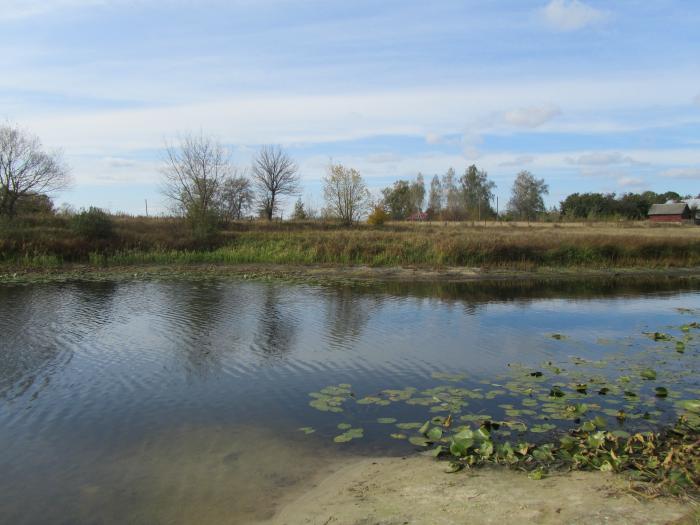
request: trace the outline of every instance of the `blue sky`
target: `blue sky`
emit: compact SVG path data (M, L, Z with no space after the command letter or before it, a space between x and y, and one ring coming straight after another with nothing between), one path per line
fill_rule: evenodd
M515 173L524 168L545 179L550 187L549 206L575 191L667 191L700 193L700 4L695 0L577 0L423 1L159 0L0 0L0 116L39 135L48 148L62 149L72 171L73 187L56 198L79 207L93 204L114 210L142 214L146 198L151 212L166 210L158 189L164 144L185 132L203 132L229 145L235 162L245 168L260 144L279 143L287 148L301 167L304 200L316 207L322 206L321 179L330 160L357 167L375 192L397 179L444 173L451 165L459 173L474 162L496 182L500 203L506 203Z

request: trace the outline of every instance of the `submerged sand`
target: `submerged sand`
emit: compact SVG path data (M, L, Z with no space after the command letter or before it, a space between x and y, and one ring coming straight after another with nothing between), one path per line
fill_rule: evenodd
M283 508L265 524L274 525L311 524L315 525L424 524L496 524L521 523L556 524L642 524L695 523L697 510L691 503L669 498L659 498L648 501L630 494L628 483L623 476L593 472L578 472L557 474L538 481L529 479L525 474L502 468L477 469L451 474L444 473L445 464L425 457L360 459L337 470Z

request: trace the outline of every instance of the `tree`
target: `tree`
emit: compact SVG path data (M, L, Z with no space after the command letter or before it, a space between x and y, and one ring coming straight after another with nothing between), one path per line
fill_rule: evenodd
M426 189L425 188L424 178L422 174L418 173L417 177L415 182L411 184L411 191L413 199L413 208L417 211L422 211L425 198Z
M340 164L331 164L328 169L328 173L324 180L324 194L327 208L332 216L339 218L345 225L350 225L359 220L370 206L370 194L359 172L352 168L346 168Z
M52 193L67 187L69 181L68 170L64 164L59 153L48 153L44 151L39 138L11 125L0 126L0 215L11 218L16 215L18 202L22 200L34 198Z
M472 219L476 218L480 219L489 215L495 215L491 207L491 202L494 196L493 191L497 185L492 181L488 180L488 176L486 172L482 170L478 170L475 165L471 165L465 171L464 175L459 179L462 187L462 196L465 207L467 213Z
M544 181L544 179L537 179L533 174L528 171L521 171L517 176L512 189L512 195L508 205L511 212L522 219L530 220L534 218L545 210L543 196L549 193L548 185Z
M291 219L299 221L305 220L309 217L305 209L304 203L302 201L299 197L295 204L293 214Z
M461 207L461 197L455 181L455 171L451 166L443 177L442 182L443 197L444 207L449 214L454 218L458 215Z
M406 218L416 211L414 201L414 196L408 181L403 180L395 181L392 186L382 190L383 200L384 205L393 220L402 220Z
M428 208L431 214L436 215L440 214L442 207L442 195L443 191L439 176L435 175L431 182L429 195L428 202Z
M161 192L172 202L175 211L184 214L197 226L210 222L218 215L219 193L226 179L234 172L228 152L221 144L210 138L190 134L180 138L178 145L167 145L165 161L162 170L164 181Z
M265 145L260 149L253 161L252 173L254 182L258 195L261 214L271 221L279 206L281 197L298 194L300 187L300 180L298 174L298 168L289 155L278 146Z
M220 213L225 220L240 220L249 212L253 204L254 196L250 180L243 175L235 175L224 179L221 185L218 197Z

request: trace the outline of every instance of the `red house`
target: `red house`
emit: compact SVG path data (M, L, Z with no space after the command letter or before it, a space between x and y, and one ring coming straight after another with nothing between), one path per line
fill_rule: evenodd
M691 220L691 214L690 209L686 203L671 203L669 204L653 204L648 213L648 217L651 222L681 222Z

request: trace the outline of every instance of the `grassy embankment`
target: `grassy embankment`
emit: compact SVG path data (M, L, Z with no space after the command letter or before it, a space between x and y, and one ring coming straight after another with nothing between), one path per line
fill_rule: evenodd
M24 219L0 225L0 266L6 269L60 268L68 264L86 264L97 266L224 264L341 265L444 267L477 267L495 269L533 270L539 268L663 268L700 266L700 227L671 225L653 226L646 223L572 223L550 224L502 223L392 223L379 227L361 225L351 228L320 222L289 223L241 222L232 224L204 242L195 238L185 222L179 219L114 217L114 234L107 239L89 240L71 230L69 221L61 216L45 219Z

